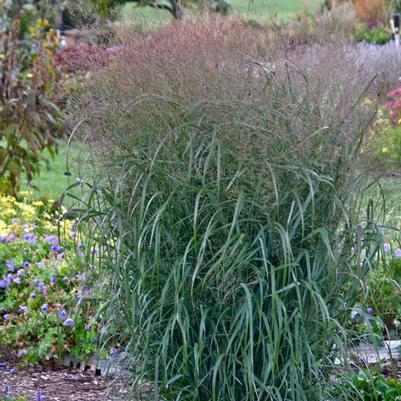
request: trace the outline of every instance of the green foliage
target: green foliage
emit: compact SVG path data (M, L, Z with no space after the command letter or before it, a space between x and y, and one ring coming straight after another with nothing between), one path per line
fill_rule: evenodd
M326 386L334 355L326 340L333 339L340 354L344 349L342 324L360 293L361 279L374 261L378 240L371 214L362 235L367 257L361 259L351 255L359 220L353 197L360 194L353 178L360 145L377 108L374 104L362 104L368 85L365 75L348 67L356 60L337 46L321 46L287 53L280 47L267 48L257 33L239 22L214 22L172 26L134 44L106 70L96 74L72 112L79 121L86 118L81 128L97 147L102 176L90 186L90 194L83 201L83 219L88 218L99 235L103 269L109 274L111 283L110 319L125 327L123 334L135 360L132 366L138 384L151 381L157 394L167 399L199 401L276 400L307 401L327 399Z
M42 201L30 201L26 198L18 200L12 197L1 196L0 201L0 331L0 340L3 346L16 351L21 358L29 362L37 362L61 356L67 352L81 359L97 350L96 337L98 299L94 289L89 287L95 278L92 270L88 268L82 245L72 230L72 223L67 220L61 220L51 210L52 203L46 204Z
M371 371L363 369L357 374L353 375L351 378L341 378L337 387L343 387L336 391L340 400L344 390L349 390L351 393L346 400L353 399L357 399L363 401L396 401L401 399L401 382L395 378L388 378L383 375L378 373L378 369L373 368Z
M365 23L360 23L356 25L355 33L355 37L357 41L363 41L368 43L372 43L380 45L380 44L384 44L392 40L392 36L391 29L384 25L370 27Z
M387 170L395 170L401 168L401 126L399 123L399 108L392 114L392 118L390 118L390 112L386 109L380 109L376 123L375 132L372 138L371 145L372 151L374 158L378 164L378 167Z
M12 193L18 191L22 174L30 181L38 172L43 150L48 149L53 155L55 151L55 140L59 125L59 110L56 104L62 95L61 80L61 72L57 64L56 51L58 46L58 42L55 31L48 30L47 20L39 19L30 8L26 9L17 18L13 18L13 10L9 11L5 5L0 5L0 23L3 27L0 36L0 126L1 133L0 142L0 191Z

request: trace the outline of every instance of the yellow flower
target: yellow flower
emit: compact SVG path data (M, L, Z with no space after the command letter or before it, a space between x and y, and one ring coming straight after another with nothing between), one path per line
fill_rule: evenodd
M40 201L36 201L32 202L32 205L36 207L40 207L44 206L44 203L43 202L39 200Z
M388 153L389 151L390 150L386 147L383 147L382 149L382 153Z
M28 196L32 195L32 191L20 191L19 194L24 197L30 197Z

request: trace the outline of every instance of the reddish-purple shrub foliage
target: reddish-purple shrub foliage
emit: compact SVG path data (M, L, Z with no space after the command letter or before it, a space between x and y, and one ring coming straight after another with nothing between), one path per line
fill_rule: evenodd
M401 116L401 87L399 87L394 90L388 93L387 97L391 99L393 99L385 104L390 110L392 123L395 125L399 124L399 123Z

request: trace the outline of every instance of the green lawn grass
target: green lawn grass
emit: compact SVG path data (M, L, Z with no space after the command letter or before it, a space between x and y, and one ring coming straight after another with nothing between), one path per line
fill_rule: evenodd
M287 20L294 16L297 12L307 9L317 9L323 0L234 0L228 0L232 7L233 14L240 14L249 18L262 19L275 16L282 20ZM121 17L123 21L128 22L141 20L156 24L171 21L171 16L168 11L155 9L148 6L144 7L140 7L135 3L127 3L122 10Z
M78 177L83 174L79 171L79 166L83 153L86 157L87 150L82 151L78 144L73 144L68 151L66 140L65 142L64 140L59 142L58 153L54 159L46 152L43 157L47 159L47 163L42 163L41 167L41 171L39 175L34 177L29 186L26 180L23 180L21 190L31 190L35 193L32 195L36 198L46 198L55 200L59 198L67 187L76 182Z

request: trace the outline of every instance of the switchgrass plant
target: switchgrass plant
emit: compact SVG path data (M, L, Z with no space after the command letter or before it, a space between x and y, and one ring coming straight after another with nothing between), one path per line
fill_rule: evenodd
M336 44L288 51L273 42L267 43L240 21L217 21L175 24L127 46L121 59L95 74L83 94L71 108L70 116L96 151L99 179L87 184L90 190L83 202L82 221L90 220L98 241L99 258L110 293L110 322L121 331L121 340L133 357L132 369L138 389L150 381L156 399L209 401L316 400L335 398L334 394L326 391L335 356L344 360L346 333L341 325L364 290L361 279L373 264L378 240L371 217L359 227L359 188L355 180L364 136L376 112L375 101L364 102L374 78L361 67L350 69L356 54Z

